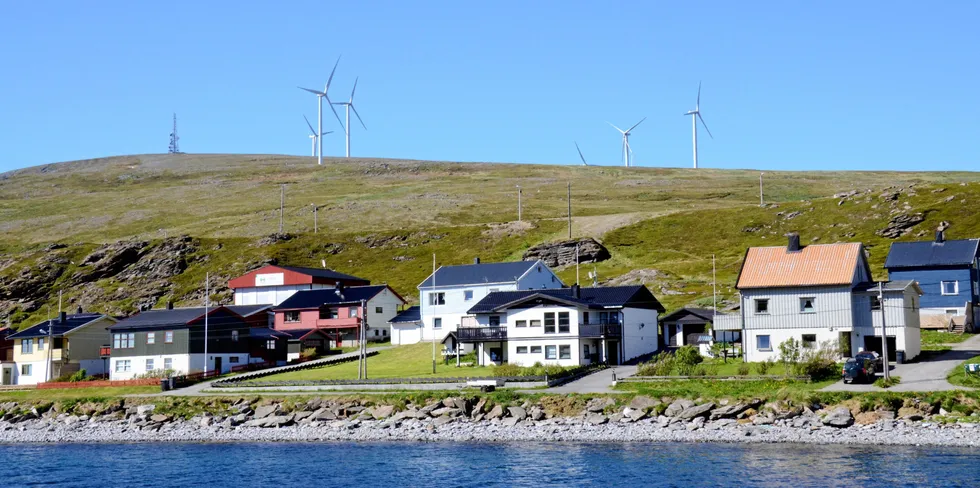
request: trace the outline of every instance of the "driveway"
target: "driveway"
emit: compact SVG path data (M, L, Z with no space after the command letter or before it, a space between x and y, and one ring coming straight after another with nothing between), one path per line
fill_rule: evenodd
M583 377L560 386L545 389L535 390L522 390L523 393L552 393L559 394L578 393L582 394L587 393L621 393L620 391L612 389L613 373L618 378L622 378L635 375L638 367L634 365L632 366L617 366L602 370Z
M964 361L980 355L980 334L960 343L951 345L953 350L916 362L897 365L890 365L890 374L902 378L900 383L888 389L888 391L928 391L969 390L970 388L952 385L946 379L947 375ZM823 391L886 391L869 384L845 384L840 381L823 389Z

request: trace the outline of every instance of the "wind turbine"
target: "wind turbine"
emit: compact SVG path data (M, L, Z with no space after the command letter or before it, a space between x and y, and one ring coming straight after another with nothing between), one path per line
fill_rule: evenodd
M703 119L699 110L699 102L700 96L701 84L699 81L699 85L696 103L696 107L693 111L689 111L684 115L688 115L692 116L693 151L693 156L694 168L698 169L698 159L697 128L697 120L700 119L702 124L710 137L713 138Z
M632 130L642 123L646 117L645 117L625 131L610 123L609 124L617 130L622 133L623 137L623 151L624 163L626 167L630 167L632 160L632 151L629 145L628 140Z
M316 156L317 142L323 135L329 134L334 131L328 131L318 135L304 114L304 119L306 122L311 133L309 136L312 141L312 156Z
M343 126L343 123L340 119L329 98L328 94L329 86L339 63L340 57L339 57L322 91L300 87L297 87L301 89L317 95L318 107L318 124L316 133L322 135L322 99L326 98L330 107L339 123ZM318 137L319 141L318 148L318 165L322 165L322 137Z
M356 89L358 79L356 79L348 102L334 102L333 105L344 105L346 108L346 122L345 126L346 144L346 157L350 158L350 114L352 109L364 129L367 130L359 114L354 106L353 100Z
M585 159L577 143L578 142L575 142L575 146L577 150L583 165L588 166L588 164Z

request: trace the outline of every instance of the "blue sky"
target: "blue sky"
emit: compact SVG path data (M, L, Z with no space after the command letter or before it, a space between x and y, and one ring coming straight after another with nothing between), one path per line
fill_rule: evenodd
M356 103L369 131L355 124L352 135L354 156L560 164L578 163L573 142L577 140L590 164L621 165L620 136L606 121L624 127L648 116L631 137L636 166L691 166L691 125L683 113L693 108L698 82L703 81L701 111L715 139L700 133L700 166L721 168L822 169L975 170L980 152L980 53L980 2L784 2L603 2L509 0L494 2L427 1L299 2L10 2L0 17L0 49L4 67L0 81L0 171L46 163L113 155L166 152L172 111L178 114L182 151L194 153L274 153L308 155L311 148L302 115L315 122L315 98L295 86L322 87L337 56L343 55L330 95L343 100L359 75ZM325 154L342 155L344 137L328 111L323 124L336 132L325 139Z

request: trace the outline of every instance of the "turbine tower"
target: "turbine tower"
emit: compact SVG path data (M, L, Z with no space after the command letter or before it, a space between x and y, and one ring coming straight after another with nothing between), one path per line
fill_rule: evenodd
M646 117L645 117L625 131L610 123L609 124L623 134L623 157L625 166L628 167L632 166L632 151L629 142L629 138L631 131L643 122Z
M356 89L358 79L356 78L349 100L346 102L334 102L333 105L344 105L346 109L346 122L345 126L346 146L346 157L350 159L350 126L351 128L350 116L351 110L353 110L357 118L365 130L367 130L365 125L355 108L353 100Z
M328 131L318 135L304 114L304 119L311 133L309 136L312 141L312 156L317 156L316 148L317 150L317 141L324 135L332 133L334 131Z
M317 96L318 108L318 124L316 134L323 134L322 125L322 102L323 98L326 98L329 106L333 112L339 123L343 126L343 123L340 119L329 98L328 94L329 86L339 63L340 57L339 57L333 68L326 84L322 91L300 87L299 88L314 94ZM322 165L322 137L318 137L319 142L318 147L318 165Z
M699 102L700 96L701 84L699 81L699 85L696 103L696 107L693 111L689 111L684 115L688 115L692 116L693 151L693 168L698 169L698 154L697 131L697 122L699 118L710 138L713 138L703 119L699 110Z

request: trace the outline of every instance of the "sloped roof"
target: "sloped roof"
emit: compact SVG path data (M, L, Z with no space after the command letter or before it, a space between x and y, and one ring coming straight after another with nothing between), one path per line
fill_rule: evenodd
M711 322L713 319L714 315L724 315L710 309L690 307L684 307L673 312L661 318L661 322L673 322L688 323L695 322L699 323L704 321ZM693 320L686 317L693 316Z
M365 281L370 281L363 278L338 272L330 269L322 268L284 266L276 265L275 267L315 277L337 279L343 279Z
M263 327L255 327L249 329L249 339L277 339L284 338L288 339L292 336L286 331L281 331Z
M386 289L388 285L367 285L341 288L339 296L336 288L315 289L298 291L277 306L276 310L316 309L324 305L356 304L363 300L369 300Z
M311 329L298 329L278 331L276 332L285 333L289 340L296 340L294 341L302 340L314 334L320 335L328 339L330 338L328 333L322 329L313 328Z
M50 335L54 337L59 337L70 331L103 317L103 314L91 313L79 314L67 315L65 321L63 322L56 318L50 321L52 331L48 334L49 321L46 320L28 328L17 332L7 337L7 339L17 339L39 337L46 337Z
M852 283L858 266L864 266L870 277L870 270L864 257L863 245L859 243L839 243L831 244L808 245L797 251L788 251L785 246L773 247L754 247L748 249L737 281L737 289L751 288L819 286L848 285Z
M421 310L419 306L412 306L396 315L396 316L389 321L389 323L412 323L421 321Z
M571 288L535 290L509 291L490 293L471 308L467 313L489 313L502 310L509 307L516 306L528 300L541 297L546 298L576 306L582 306L592 309L616 308L630 306L638 308L649 308L663 311L664 307L643 284L631 286L580 288L579 297L574 297Z
M229 305L224 307L243 317L248 317L261 312L271 309L273 306L270 304L262 304L258 305Z
M923 292L916 282L912 280L891 280L893 281L882 282L882 291L890 292L893 291L903 291L912 286L921 295ZM872 282L855 287L855 291L862 292L869 292L876 293L878 289L878 282Z
M186 307L188 308L159 309L147 310L125 319L112 326L111 330L122 330L151 329L161 327L184 327L205 315L205 307ZM211 325L226 324L233 322L244 324L240 315L226 306L209 307L207 311L209 316L219 311L224 311L232 316L211 319Z
M892 242L885 264L885 269L921 267L963 266L972 264L977 256L979 239L964 239L962 240L947 240L942 242L928 241L904 242Z
M487 263L465 265L443 266L437 269L434 274L436 287L444 286L475 285L491 283L509 283L514 282L533 267L539 264L546 269L546 266L538 261L519 261L517 262ZM421 289L433 286L433 275L431 275L417 287Z

